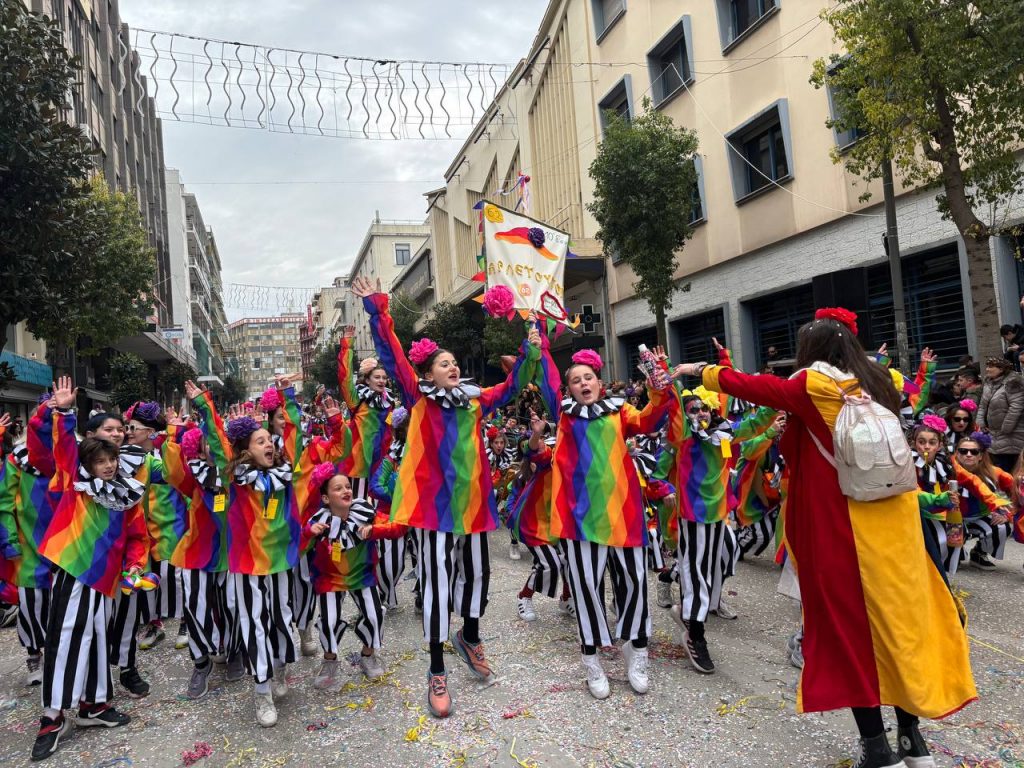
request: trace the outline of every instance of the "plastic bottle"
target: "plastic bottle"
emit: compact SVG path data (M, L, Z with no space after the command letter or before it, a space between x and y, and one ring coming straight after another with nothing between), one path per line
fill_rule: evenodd
M663 376L658 375L658 368L665 370L651 350L644 344L640 344L638 348L640 355L638 367L644 374L651 386L660 389L664 388L665 380Z

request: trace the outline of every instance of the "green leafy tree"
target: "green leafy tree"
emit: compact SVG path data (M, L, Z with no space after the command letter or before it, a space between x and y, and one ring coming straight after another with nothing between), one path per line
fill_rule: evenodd
M20 0L0 0L0 120L0 277L0 327L27 320L31 331L37 330L39 321L71 311L80 300L80 284L68 278L79 255L72 250L82 213L81 200L88 192L81 184L91 166L91 155L79 131L61 118L68 105L68 96L81 78L80 62L68 55L58 24L28 12Z
M317 388L321 385L333 391L338 391L337 357L338 349L337 345L331 344L319 350L314 357L309 376L306 380L304 387L304 395L311 399ZM311 385L311 390L306 390L305 385Z
M149 399L153 393L149 378L148 366L143 359L133 353L122 353L114 356L110 362L110 384L113 401L123 410L140 400Z
M153 309L146 295L152 291L156 273L155 258L134 197L118 191L109 191L101 177L95 176L86 183L87 196L73 202L74 224L69 228L74 234L74 242L67 245L72 258L55 280L75 286L73 301L55 304L38 311L28 326L32 332L52 342L71 345L83 337L88 338L93 349L112 343L121 337L137 333L145 328L145 318Z
M511 322L501 318L485 317L483 333L483 347L489 364L500 368L502 355L517 355L520 345L526 334L525 323L518 321L518 317Z
M196 380L197 372L190 365L177 361L173 361L169 364L161 367L159 377L159 382L165 401L170 401L176 392L180 398L184 390L184 382L188 380Z
M905 186L938 188L937 204L942 217L953 222L965 242L974 320L982 356L1000 353L997 317L989 238L1003 231L996 214L1010 198L1024 189L1024 172L1016 156L1024 139L1024 58L1020 54L1020 42L1024 37L1024 14L1019 3L994 0L858 0L835 4L822 14L849 55L815 61L811 82L832 87L837 117L828 123L841 130L859 130L864 135L842 155L834 151L833 159L868 181L880 178L883 164L892 160Z
M245 386L241 379L234 374L230 374L225 377L222 385L219 389L218 395L224 403L230 404L244 402L246 393Z
M462 306L445 302L440 302L432 307L431 314L423 329L422 335L431 338L440 346L453 354L463 367L477 354L481 348L479 327L473 324L471 317Z
M390 298L389 306L394 325L395 333L406 350L412 342L421 336L415 332L415 324L423 314L418 305L406 294L402 292L395 292Z
M655 318L659 344L667 344L666 311L678 287L673 278L678 267L677 253L692 235L690 216L697 180L693 159L699 145L694 131L677 126L663 112L653 109L649 98L644 98L642 115L631 121L611 111L607 112L604 136L597 156L588 169L595 184L593 200L587 207L600 225L596 237L603 242L606 254L615 255L631 267L638 280L632 285L638 297L646 300Z

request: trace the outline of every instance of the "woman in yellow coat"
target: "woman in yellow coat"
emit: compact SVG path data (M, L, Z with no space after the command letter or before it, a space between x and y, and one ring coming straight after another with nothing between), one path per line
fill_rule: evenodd
M851 707L861 735L861 756L854 768L930 768L935 765L917 728L917 717L940 718L957 711L977 698L969 661L967 640L954 601L925 548L915 492L871 502L859 502L842 495L836 470L816 447L812 434L828 452L833 448L832 431L842 404L837 382L855 394L863 387L878 403L898 414L899 397L886 370L869 360L856 337L856 314L840 309L822 309L798 334L797 371L788 381L769 375L750 376L728 368L697 363L678 366L674 375L700 375L705 387L791 414L780 446L791 471L784 536L798 573L804 613L804 666L798 691L798 712L815 712ZM880 709L883 704L896 707L899 741L898 754L893 754L886 736Z

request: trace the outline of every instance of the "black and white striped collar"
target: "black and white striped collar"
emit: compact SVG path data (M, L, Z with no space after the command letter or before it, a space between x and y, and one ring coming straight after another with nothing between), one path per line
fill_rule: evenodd
M470 408L472 399L480 397L481 388L470 379L461 379L459 384L450 390L425 380L420 379L418 384L419 391L426 397L447 410L454 407L465 408Z
M78 478L73 485L74 490L85 493L102 506L110 510L121 511L129 508L139 503L145 491L145 486L132 478L115 475L113 480L107 481L89 474L81 465L78 472Z
M28 450L26 444L20 444L13 449L12 454L15 464L21 472L29 474L38 477L42 476L41 472L30 464L28 457Z
M200 485L206 490L216 492L222 491L223 486L220 475L217 469L204 459L200 458L187 460L188 467L196 481Z
M562 412L568 415L589 420L616 413L621 409L625 402L623 397L611 395L603 398L590 405L580 403L571 397L567 397L561 401Z
M292 479L292 467L288 462L278 466L274 466L264 471L246 464L239 464L235 470L235 482L241 485L251 485L258 490L275 492L285 487Z
M405 440L393 440L390 447L389 456L392 462L397 464L398 462L404 454L405 446Z
M370 387L364 384L357 384L355 389L360 400L371 408L377 410L390 410L394 405L394 399L390 392L386 389L382 392L377 392Z
M919 480L926 483L929 489L937 483L943 486L953 477L952 465L945 454L939 453L931 464L927 464L924 458L916 451L912 451Z
M363 499L354 499L350 507L348 517L344 520L340 517L333 515L328 508L322 507L310 517L309 524L320 523L328 526L328 531L322 535L331 541L338 541L344 549L349 549L359 544L362 540L358 533L360 527L372 524L376 511Z
M733 436L733 429L731 423L724 419L719 421L717 425L704 427L700 427L699 423L695 424L693 418L685 417L690 419L691 429L694 435L703 442L716 446L720 446L723 441L727 440L731 441Z
M138 445L123 445L120 450L119 455L119 468L120 474L124 477L131 478L135 477L146 460L148 453Z

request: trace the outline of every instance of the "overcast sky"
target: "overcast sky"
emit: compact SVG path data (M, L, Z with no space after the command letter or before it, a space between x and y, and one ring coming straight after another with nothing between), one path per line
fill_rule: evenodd
M165 165L181 170L186 187L196 194L207 225L214 230L222 260L224 282L280 286L323 286L348 270L375 211L390 219L422 219L425 214L424 192L443 185L443 174L462 141L386 141L317 137L163 121ZM527 54L547 0L520 0L506 5L456 0L371 0L279 0L270 3L247 0L132 0L119 5L123 21L131 26L277 47L386 59L505 62L513 63ZM241 182L331 181L366 181L347 184L237 184ZM228 307L231 320L259 312Z

